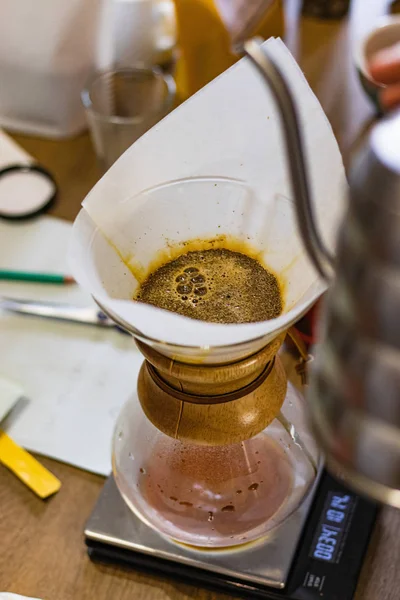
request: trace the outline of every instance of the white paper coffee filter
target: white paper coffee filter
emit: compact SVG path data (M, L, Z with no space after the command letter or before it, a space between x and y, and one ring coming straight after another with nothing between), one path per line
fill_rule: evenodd
M181 346L219 346L236 344L262 337L264 343L296 321L325 289L306 257L297 233L278 115L272 97L248 61L242 60L186 102L136 142L115 164L89 194L75 223L70 257L74 276L109 311L145 336ZM228 325L205 323L132 301L138 283L127 265L145 268L162 248L195 238L209 238L221 234L227 234L244 240L263 252L264 262L285 280L285 312L277 319L254 324ZM298 105L306 146L316 212L326 243L332 248L338 221L342 212L346 184L341 156L328 121L293 58L280 40L269 40L264 46L286 76Z

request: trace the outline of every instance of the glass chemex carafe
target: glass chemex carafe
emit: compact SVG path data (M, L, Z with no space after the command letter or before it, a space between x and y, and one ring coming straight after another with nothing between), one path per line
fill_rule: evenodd
M281 334L263 348L232 363L183 362L185 348L180 349L180 361L167 357L142 341L135 340L146 359L139 374L137 394L127 403L118 419L113 442L113 471L116 483L127 504L145 523L172 539L189 545L213 548L243 544L261 537L291 515L309 492L317 473L318 453L306 427L304 400L297 390L287 382L285 372L277 352L285 336Z
M230 548L259 539L290 517L306 496L316 479L319 455L307 428L303 397L288 382L279 354L286 332L306 312L327 287L309 260L297 230L285 165L276 156L266 168L256 149L263 150L267 139L258 118L264 111L262 103L251 111L242 114L242 103L253 102L258 96L242 96L235 106L218 112L217 121L206 99L209 88L217 99L217 91L235 87L246 74L242 62L204 89L144 136L114 165L87 198L74 225L71 256L74 277L92 294L102 309L132 336L145 359L140 372L137 389L118 417L113 444L113 472L118 488L129 507L142 521L169 539L199 548ZM132 300L141 283L159 261L166 263L194 242L201 251L211 247L228 248L241 242L280 280L284 311L278 317L265 321L235 325L200 321ZM341 207L338 198L345 178L339 152L323 113L313 98L308 102L326 155L332 156L330 179L318 171L313 172L313 186L318 190L319 213L327 240L333 240ZM234 110L253 132L252 145L234 160L235 129ZM292 86L295 81L304 91L302 102L309 91L290 56L276 39L269 44L282 64L289 63ZM225 141L208 142L191 109L197 106L204 122L213 122ZM161 153L157 139L166 151L167 133L177 133L177 154ZM152 179L151 166L158 165L156 185L144 184ZM195 170L188 168L190 154L202 164ZM220 157L220 148L225 144L228 161ZM219 168L224 175L207 174ZM269 144L276 133L271 128ZM235 175L240 166L242 178Z

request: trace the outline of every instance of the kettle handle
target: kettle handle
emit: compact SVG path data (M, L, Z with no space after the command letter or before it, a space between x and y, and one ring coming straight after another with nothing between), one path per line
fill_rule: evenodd
M306 167L304 146L296 106L289 88L280 70L271 58L267 56L258 40L254 38L245 42L241 50L249 59L259 72L271 91L277 106L280 117L285 143L287 163L290 175L290 179L298 226L303 243L308 255L316 270L324 280L329 282L332 278L334 271L334 258L325 246L318 231L314 215L308 174Z

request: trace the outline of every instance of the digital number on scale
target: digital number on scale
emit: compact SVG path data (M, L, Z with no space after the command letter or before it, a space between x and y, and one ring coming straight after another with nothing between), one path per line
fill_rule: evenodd
M331 563L339 561L344 541L344 538L348 530L354 506L355 498L349 494L338 492L329 492L326 500L313 542L311 547L310 556L316 559Z

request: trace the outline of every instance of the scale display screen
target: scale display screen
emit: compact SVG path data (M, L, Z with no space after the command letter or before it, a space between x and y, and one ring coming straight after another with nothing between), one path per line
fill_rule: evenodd
M340 559L355 508L357 498L351 494L342 492L329 491L318 523L309 554L312 558L330 563L338 563Z

